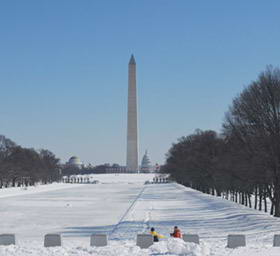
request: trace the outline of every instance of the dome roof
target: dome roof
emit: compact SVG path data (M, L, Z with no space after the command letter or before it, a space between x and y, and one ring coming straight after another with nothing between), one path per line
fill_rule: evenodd
M81 159L80 161L79 157L73 156L69 159L68 164L68 165L79 166L83 165L82 164Z
M68 160L73 160L78 159L79 161L79 157L75 156L73 156Z

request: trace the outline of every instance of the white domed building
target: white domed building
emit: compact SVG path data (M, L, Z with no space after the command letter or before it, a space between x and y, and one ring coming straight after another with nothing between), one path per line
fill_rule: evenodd
M149 159L147 150L146 150L141 163L140 172L147 173L151 172L151 164L150 159Z
M67 166L72 167L79 168L79 169L81 168L83 164L79 158L75 156L72 156L66 164Z

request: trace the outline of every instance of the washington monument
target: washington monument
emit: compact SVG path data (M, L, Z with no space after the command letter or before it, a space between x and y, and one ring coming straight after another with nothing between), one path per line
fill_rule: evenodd
M137 111L137 98L136 75L136 63L133 55L132 55L129 62L128 73L128 103L127 130L127 154L126 165L127 171L132 172L138 172L138 134Z

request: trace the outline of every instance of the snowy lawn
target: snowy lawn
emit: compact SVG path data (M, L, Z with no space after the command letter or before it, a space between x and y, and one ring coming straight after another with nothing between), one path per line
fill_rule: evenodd
M153 179L152 174L123 174L117 175L111 174L103 175L94 175L94 179L99 180L99 184L80 185L76 184L57 184L40 186L26 190L14 189L0 190L0 210L1 218L0 227L1 233L15 233L17 238L17 246L0 246L0 256L18 255L26 256L35 255L45 256L56 255L72 256L77 255L85 256L92 255L108 256L119 255L181 255L198 256L213 255L222 256L280 255L280 248L272 248L272 240L274 234L280 233L280 220L262 212L253 210L223 199L206 195L174 183L168 184L156 184L144 185L144 181ZM152 225L160 233L167 237L144 251L135 245L137 233L148 232ZM174 225L178 225L184 233L196 233L200 235L201 245L186 243L179 239L172 239L168 236ZM228 234L240 234L246 234L247 244L246 248L230 249L226 248L226 238ZM63 237L63 246L55 248L43 248L43 238L46 233L61 233ZM109 245L102 248L95 248L89 247L89 236L93 233L106 233L109 238Z

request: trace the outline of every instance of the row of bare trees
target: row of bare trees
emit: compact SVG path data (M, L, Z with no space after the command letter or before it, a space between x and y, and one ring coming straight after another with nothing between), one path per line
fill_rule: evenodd
M259 76L257 80L249 84L233 101L225 117L221 134L211 131L204 131L198 130L193 134L179 139L171 148L167 154L166 164L162 167L162 171L170 173L175 180L185 185L204 192L219 196L223 196L229 199L242 204L262 210L268 211L268 199L270 202L270 213L276 217L280 217L280 70L270 66L263 72Z
M38 182L44 183L44 184L59 180L60 176L59 159L55 157L53 153L47 150L41 150L37 151L33 149L23 148L15 144L14 142L2 135L0 135L0 188L12 186L24 186L33 185Z

